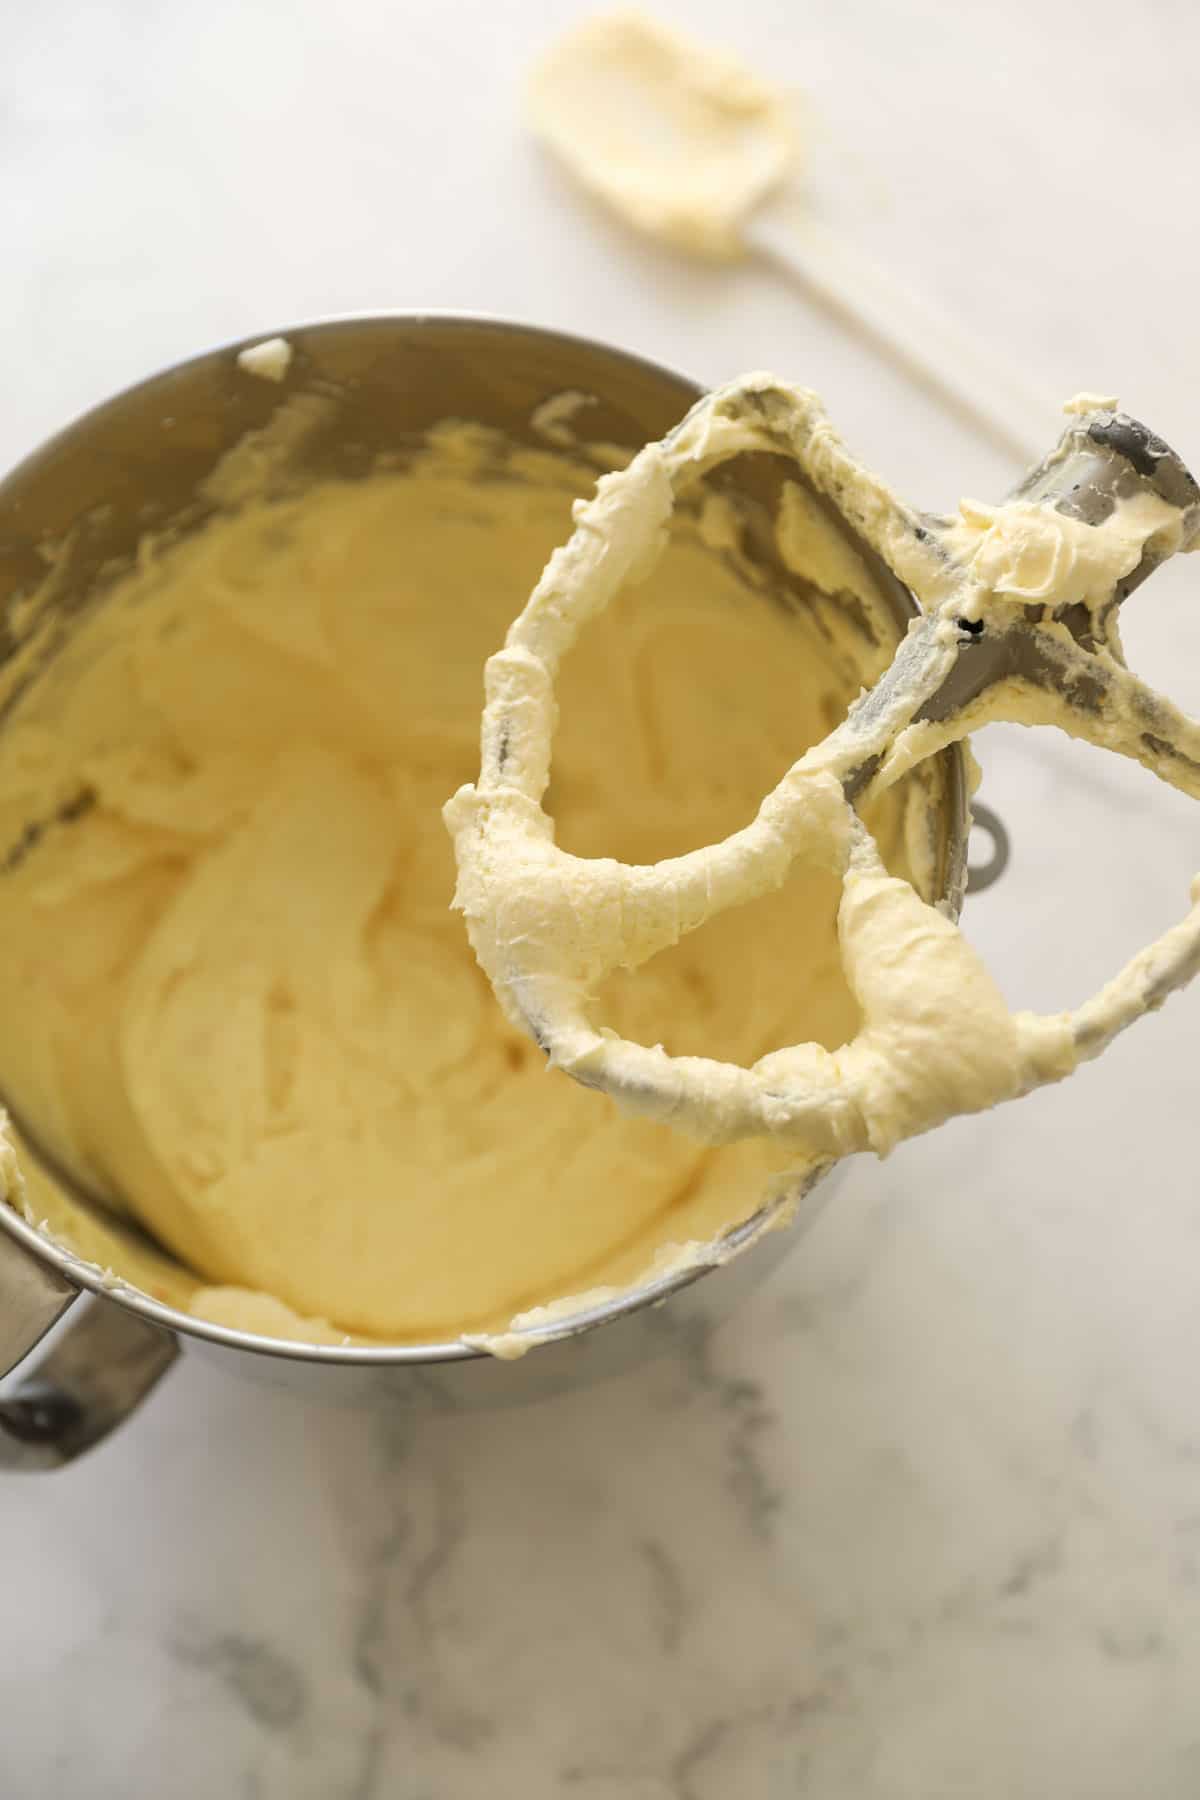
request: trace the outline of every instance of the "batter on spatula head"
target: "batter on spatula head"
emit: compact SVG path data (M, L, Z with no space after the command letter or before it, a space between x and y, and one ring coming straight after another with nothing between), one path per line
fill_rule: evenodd
M1160 561L1197 541L1200 491L1176 457L1133 419L1107 408L1080 414L1052 453L1001 506L964 502L952 519L918 514L847 451L812 393L756 373L706 396L662 442L647 446L625 470L604 477L487 668L480 777L446 805L459 871L457 895L477 955L507 1015L531 1034L554 1064L628 1108L709 1141L770 1136L815 1168L867 1147L884 1153L902 1139L1064 1077L1200 969L1200 881L1193 885L1191 912L1077 1011L1050 1016L1013 1012L953 921L885 867L859 809L919 763L972 729L997 720L1049 725L1142 762L1161 778L1200 799L1200 728L1126 669L1117 632L1117 606ZM785 456L907 587L923 608L886 671L831 733L793 764L747 825L719 842L649 866L565 854L543 805L550 777L556 677L582 626L652 568L677 499L708 470L746 450ZM861 1010L861 1029L840 1049L799 1042L746 1066L622 1039L597 1020L594 995L607 974L638 968L716 915L776 889L797 864L829 869L841 882L838 934L843 971Z

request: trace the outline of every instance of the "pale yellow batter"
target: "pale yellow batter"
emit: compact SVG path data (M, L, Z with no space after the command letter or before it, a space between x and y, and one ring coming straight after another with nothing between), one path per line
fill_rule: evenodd
M534 129L584 185L636 227L686 250L725 259L744 253L743 227L749 211L791 174L798 149L794 110L789 98L728 57L691 42L635 10L623 8L587 19L560 39L539 59L528 84L527 105Z
M755 1210L776 1161L762 1144L713 1152L548 1073L541 1055L498 1011L451 904L455 864L439 813L445 797L477 770L481 671L569 523L589 472L551 454L503 457L486 433L444 431L414 469L235 509L175 548L153 548L24 700L0 738L0 1089L27 1132L90 1188L145 1222L196 1281L40 1191L28 1204L87 1255L222 1322L301 1337L442 1337L504 1325L518 1311L633 1277ZM554 796L562 843L573 851L648 862L707 843L744 824L805 745L821 738L892 651L867 570L797 489L785 501L782 561L827 585L808 610L755 583L737 554L738 518L722 500L680 519L650 584L620 594L564 669ZM803 1034L834 1048L860 1023L836 956L834 875L805 870L755 907L722 917L602 993L606 1020L628 1037L747 1063ZM893 865L911 866L901 841L914 809L893 793L871 816Z
M883 864L865 806L947 744L994 719L1053 726L1136 760L1200 799L1200 727L1127 669L1115 623L1122 587L1200 537L1200 509L1191 484L1176 476L1180 502L1127 466L1102 507L1094 490L1086 519L1056 506L1044 485L1056 468L1077 496L1084 484L1063 443L1024 496L991 506L965 499L951 518L918 514L842 444L815 394L757 372L705 397L669 435L602 480L487 667L480 773L445 808L459 863L456 903L507 1015L536 1039L555 1065L629 1109L710 1142L773 1138L811 1169L864 1148L886 1154L899 1140L1061 1079L1200 971L1200 880L1189 913L1073 1013L1011 1013L996 983L946 912ZM764 796L750 823L649 867L619 852L582 861L556 840L552 781L559 690L570 677L580 630L592 631L627 581L651 576L678 500L727 459L752 449L788 455L916 595L923 607L884 678ZM626 1034L607 1016L602 983L616 968L630 973L792 883L801 867L839 882L838 948L862 1027L836 1048L815 1031L750 1063L709 1040L700 1054L681 1054L641 1032ZM967 657L975 659L963 697L938 700ZM1087 434L1089 462L1115 420L1101 412ZM798 488L783 518L801 531L811 513Z

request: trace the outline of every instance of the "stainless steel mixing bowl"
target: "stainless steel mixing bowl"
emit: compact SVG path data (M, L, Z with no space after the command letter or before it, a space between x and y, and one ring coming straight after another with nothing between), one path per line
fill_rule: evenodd
M212 508L201 487L220 459L250 431L265 425L283 398L310 390L333 404L303 452L312 474L360 477L381 454L402 450L447 416L476 420L545 449L530 416L549 397L574 389L596 398L586 415L589 438L633 446L661 436L701 394L696 384L669 370L600 343L508 322L473 317L407 314L334 320L286 330L294 361L282 388L239 369L235 343L171 368L95 409L38 450L0 484L0 672L18 650L13 602L45 578L44 544L66 545L54 606L58 641L65 641L80 610L95 604L148 531L196 529ZM502 1363L458 1343L329 1346L261 1337L197 1319L132 1288L107 1284L102 1274L0 1204L0 1376L17 1369L72 1304L89 1295L50 1341L50 1349L6 1385L0 1403L0 1467L44 1468L67 1462L111 1430L160 1379L183 1345L244 1371L331 1396L403 1406L461 1407L520 1401L629 1365L662 1349L697 1310L696 1271L656 1282L542 1332L534 1355ZM732 1305L792 1247L798 1228L761 1233L761 1211L732 1235L756 1243L724 1268L704 1310ZM942 757L942 891L957 911L964 879L967 797L962 759L956 749ZM780 477L768 459L746 458L728 477L762 505ZM871 553L864 552L895 607L898 637L914 608L911 599ZM828 1177L801 1208L799 1223L829 1196ZM0 708L0 763L4 746L4 713Z

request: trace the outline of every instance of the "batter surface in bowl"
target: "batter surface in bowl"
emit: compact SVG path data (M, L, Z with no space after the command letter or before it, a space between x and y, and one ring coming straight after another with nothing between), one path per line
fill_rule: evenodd
M503 1327L518 1313L581 1291L626 1283L756 1210L778 1162L757 1142L713 1151L548 1074L539 1052L502 1017L451 906L456 870L440 807L477 770L481 670L570 524L572 499L591 485L587 467L550 452L514 451L477 427L442 428L411 465L270 500L243 494L194 535L144 552L14 708L0 733L0 1087L26 1132L89 1189L132 1214L189 1269L183 1299L199 1314L290 1336L442 1337ZM581 853L650 861L714 840L751 818L761 796L887 661L891 648L869 572L798 487L786 491L782 568L766 579L742 558L737 514L716 494L680 518L653 580L620 596L565 666L554 800L564 845ZM748 1062L801 1036L837 1046L858 1024L834 939L837 882L815 870L748 910L726 915L604 991L607 1018L623 1036ZM86 1256L175 1299L179 1292L102 1225L35 1197L29 1204ZM895 868L913 868L904 835L926 812L894 792L870 821Z

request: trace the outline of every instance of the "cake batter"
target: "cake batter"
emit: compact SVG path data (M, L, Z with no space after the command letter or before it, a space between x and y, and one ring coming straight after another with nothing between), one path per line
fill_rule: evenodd
M1061 1079L1200 971L1200 880L1189 913L1074 1013L1014 1013L952 919L884 865L863 807L946 745L994 719L1053 726L1141 762L1161 778L1200 799L1200 727L1126 668L1116 624L1118 603L1148 570L1200 538L1200 490L1166 449L1123 415L1100 411L1071 432L1012 500L993 506L965 499L950 519L917 513L843 445L814 394L759 372L704 397L672 432L601 482L488 665L480 774L445 809L460 868L456 900L501 1003L556 1065L629 1109L710 1142L772 1138L812 1169L864 1148L886 1154L899 1140ZM576 645L630 579L651 575L678 500L730 457L752 450L785 455L842 512L923 605L885 677L763 797L751 823L659 862L574 857L556 841L549 789L560 680L571 673ZM839 883L838 948L862 1021L852 1040L833 1049L814 1032L747 1065L710 1041L701 1054L676 1054L656 1035L623 1033L606 1012L603 984L615 968L631 972L793 881L802 867ZM1110 440L1130 445L1114 488L1093 488L1095 461Z
M633 1279L756 1210L779 1159L758 1143L715 1153L547 1074L542 1056L498 1010L451 905L455 871L440 806L478 765L479 675L595 473L557 453L514 452L477 427L441 430L413 466L268 502L245 487L253 456L216 490L238 500L183 543L153 545L25 697L0 738L0 1090L32 1137L86 1187L143 1222L190 1273L54 1198L27 1203L86 1256L219 1322L319 1341L350 1335L430 1339L504 1327L520 1311ZM679 518L651 584L619 595L565 672L554 790L563 843L575 852L653 862L747 823L760 796L886 664L894 636L868 571L803 490L788 488L781 508L780 569L768 581L741 558L738 513L718 494ZM623 1034L748 1063L802 1033L835 1048L860 1018L837 961L835 879L817 868L603 989L606 1015ZM928 815L925 789L885 797L871 821L896 869L918 864Z

